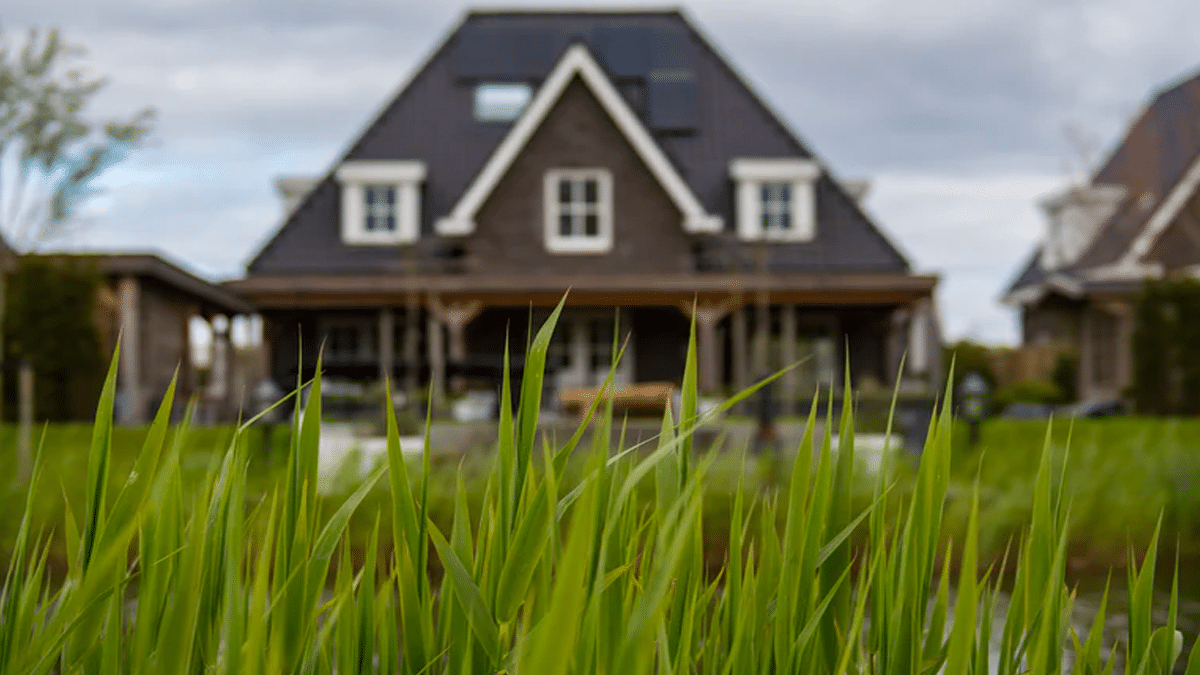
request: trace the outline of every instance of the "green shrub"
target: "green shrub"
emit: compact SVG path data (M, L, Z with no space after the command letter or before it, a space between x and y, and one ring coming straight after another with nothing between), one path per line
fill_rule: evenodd
M1054 383L1046 382L1031 382L1027 381L1018 383L997 391L993 399L995 409L1000 412L1013 403L1033 403L1055 405L1064 402L1064 396L1060 390Z
M4 358L9 364L28 359L35 373L35 409L39 418L54 421L86 420L91 416L104 376L104 356L97 320L98 306L97 294L101 281L99 271L88 261L63 258L24 256L6 285L6 314L4 320ZM15 419L17 410L16 376L8 375L5 379L5 417Z

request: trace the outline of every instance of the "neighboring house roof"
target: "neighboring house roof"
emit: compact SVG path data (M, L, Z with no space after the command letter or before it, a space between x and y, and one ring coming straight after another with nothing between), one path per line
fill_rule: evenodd
M186 270L181 266L156 253L51 253L42 255L49 258L84 260L93 261L101 272L108 276L134 276L154 279L180 292L193 297L215 313L248 314L253 312L253 307L226 289L203 279Z
M473 82L527 82L538 90L572 44L582 45L602 70L610 85L622 93L655 150L642 155L662 154L660 180L674 173L687 189L675 189L673 197L689 192L705 214L722 219L724 231L732 234L734 201L728 163L738 157L814 158L812 154L678 10L618 12L470 12L338 161L417 159L427 170L421 201L421 244L415 247L416 256L426 255L437 221L451 214L474 182L487 178L486 171L514 124L478 122L472 113ZM250 275L357 274L393 271L405 264L399 247L348 246L340 238L338 186L332 169L305 197L247 267ZM778 270L908 272L908 262L825 170L817 182L818 236L809 243L773 245L771 265ZM633 101L632 82L645 82L645 101Z
M1135 266L1151 248L1184 203L1192 198L1200 181L1200 72L1159 92L1129 128L1121 141L1091 178L1090 184L1119 186L1125 188L1125 196L1107 220L1099 226L1094 237L1075 263L1055 273L1079 278L1087 282L1090 271L1116 265ZM1020 289L1043 282L1049 275L1041 267L1040 246L1005 293L1009 296Z

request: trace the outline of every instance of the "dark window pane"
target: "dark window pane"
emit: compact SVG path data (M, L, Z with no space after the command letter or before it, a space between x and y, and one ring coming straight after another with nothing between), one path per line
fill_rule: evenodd
M786 183L781 183L778 188L779 198L780 201L786 202L790 201L790 185Z
M764 211L762 214L761 219L762 228L765 230L771 229L772 225L772 220L770 214Z
M572 217L569 215L560 215L559 220L559 235L566 237L572 235Z
M598 236L598 217L593 214L585 215L585 230L584 234L590 237Z
M394 206L396 199L396 191L394 187L389 187L384 190L386 203L390 206Z
M566 204L571 202L571 182L567 180L561 180L559 183L559 199L560 203Z
M388 215L383 223L384 229L390 232L395 231L396 227L396 220L394 215Z
M584 200L586 203L593 204L598 201L598 186L596 180L588 180L584 182Z
M790 213L786 211L779 214L779 225L780 229L788 230L791 228Z
M770 184L763 184L761 187L760 198L761 202L766 203L771 201L771 188Z

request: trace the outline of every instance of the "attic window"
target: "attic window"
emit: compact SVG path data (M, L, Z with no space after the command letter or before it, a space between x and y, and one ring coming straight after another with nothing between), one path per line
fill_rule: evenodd
M477 121L484 122L504 122L514 120L522 113L532 96L532 90L529 85L518 83L490 83L478 85L475 90L474 101L474 116Z
M420 186L425 177L425 165L418 161L346 161L335 172L341 187L341 227L343 243L354 245L388 245L412 242L418 238L420 227Z
M810 160L786 158L740 158L731 161L730 174L736 184L736 200L738 232L741 239L749 241L761 240L784 242L800 242L812 240L816 233L816 206L815 183L820 169Z

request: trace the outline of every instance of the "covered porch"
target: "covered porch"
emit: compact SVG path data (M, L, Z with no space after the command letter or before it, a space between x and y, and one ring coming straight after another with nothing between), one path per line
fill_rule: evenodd
M691 321L695 321L699 385L702 395L723 396L749 385L759 376L804 359L782 382L777 392L785 402L808 400L816 389L841 390L845 359L849 355L851 387L892 386L905 353L903 379L913 387L926 388L941 381L940 343L931 301L936 277L882 274L844 275L755 275L681 274L608 277L486 276L255 277L234 282L232 288L262 309L271 356L271 372L281 387L294 386L297 375L309 376L315 370L318 345L325 344L325 376L367 384L389 378L409 391L430 391L434 411L444 411L449 395L499 377L507 338L513 367L520 369L531 326L535 329L566 293L567 303L548 357L548 388L595 385L608 373L614 333L627 340L617 383L681 382Z

